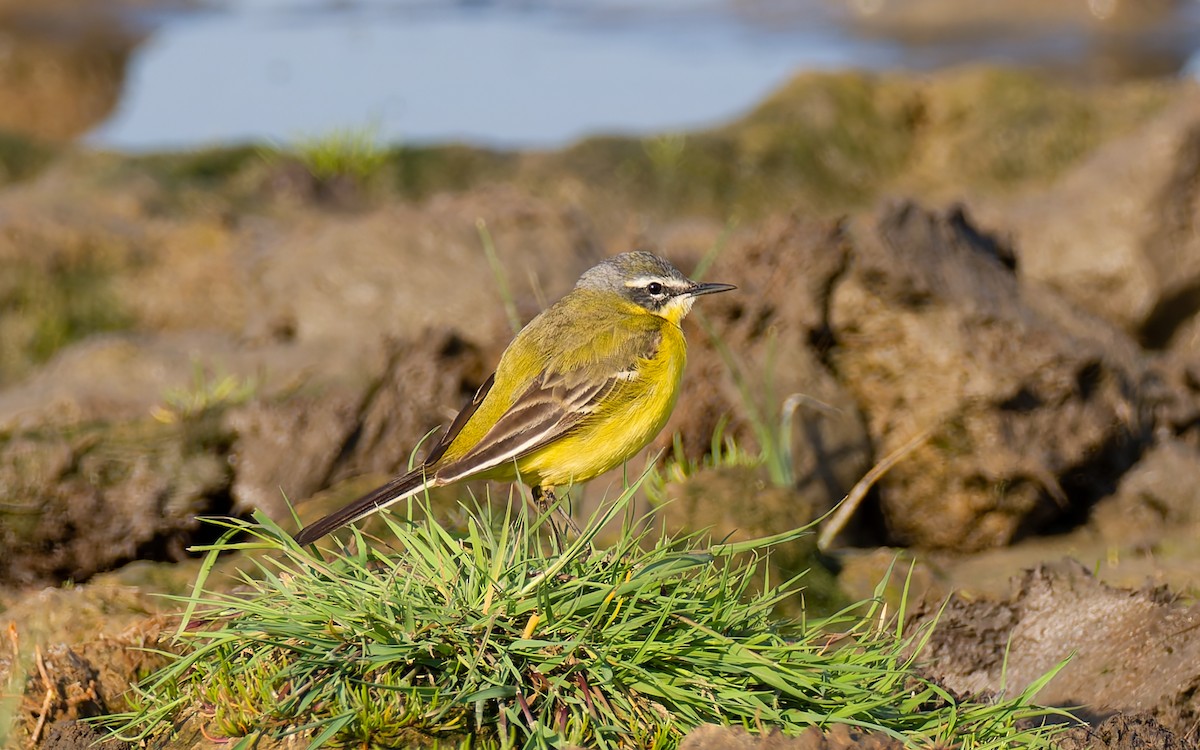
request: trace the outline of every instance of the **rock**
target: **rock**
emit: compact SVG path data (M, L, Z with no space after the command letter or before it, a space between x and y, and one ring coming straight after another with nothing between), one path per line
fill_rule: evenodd
M278 446L291 442L290 422L306 423L312 417L304 401L288 400L272 409L280 414L279 423L251 446L239 440L234 454L245 454L270 469L246 484L256 495L268 498L276 482L286 482L296 489L287 496L300 501L322 489L332 488L314 498L314 508L305 507L303 517L309 522L383 483L390 476L406 472L411 461L420 461L490 373L478 349L448 329L428 332L413 342L390 342L385 369L355 402L337 405L337 418L321 429L303 428L308 436L300 452L279 453ZM314 410L319 414L331 410L328 400ZM304 467L297 477L295 466Z
M1194 358L1200 363L1200 315L1195 315L1180 323L1167 343L1167 349L1178 352L1182 355Z
M138 35L119 26L115 17L102 18L102 13L87 13L87 4L80 9L93 23L67 23L35 8L15 9L5 2L0 8L0 33L5 53L0 59L0 129L26 133L42 139L66 140L81 135L110 114L115 106L122 89L129 56L140 39Z
M1200 605L1183 606L1164 589L1134 591L1111 588L1096 581L1082 566L1070 560L1054 566L1041 566L1015 581L1011 595L1004 601L950 599L944 610L936 603L915 616L916 621L930 622L936 617L936 630L919 660L934 678L956 693L1015 695L1069 658L1057 675L1038 693L1037 700L1044 705L1085 706L1094 716L1112 712L1147 712L1181 738L1191 735L1200 705L1195 686L1200 683Z
M1106 542L1136 548L1151 548L1170 529L1184 528L1200 524L1200 450L1175 440L1166 440L1155 445L1121 478L1115 494L1102 500L1092 509L1090 523Z
M1186 440L1196 447L1200 449L1200 356L1181 357L1174 353L1168 353L1166 357L1160 358L1158 371L1169 392L1175 396L1164 406L1161 416L1163 426L1182 439Z
M227 426L235 434L229 459L235 468L232 489L234 515L245 516L257 509L263 511L276 522L285 523L291 520L289 504L305 500L328 485L334 465L341 456L341 449L360 428L359 402L365 393L328 389L318 396L300 395L280 401L256 401L230 411L226 419Z
M213 415L204 415L175 424L162 424L148 417L139 421L54 427L5 434L0 440L0 496L6 500L0 508L0 583L49 583L66 579L81 580L136 558L181 560L200 528L199 515L224 515L230 512L229 489L232 477L226 457L232 437Z
M240 351L237 341L223 334L206 332L181 332L156 334L117 333L94 336L65 348L26 380L0 391L0 430L29 430L52 425L71 425L109 421L135 420L149 416L158 409L172 409L171 402L197 397L220 380L231 378L256 393L271 386L257 381L258 373L265 373L268 359L280 370L290 364L285 352L277 350L254 353Z
M337 482L367 473L398 474L408 470L411 457L422 458L492 372L495 362L487 362L479 348L460 337L455 328L425 331L415 341L391 343L386 368L359 404L354 429L332 458L329 482Z
M1024 529L1035 529L1057 517L1077 515L1115 488L1116 482L1150 444L1153 409L1160 395L1134 342L1112 327L1081 314L1038 285L1023 283L1014 272L1011 252L979 231L960 209L936 214L902 202L886 206L873 217L858 217L849 224L851 248L846 271L831 287L829 309L830 350L826 358L864 411L878 461L925 432L929 438L887 473L878 485L880 502L891 539L905 545L972 550L1007 544Z
M1186 320L1200 312L1200 234L1196 218L1200 207L1200 89L1194 86L1181 91L1169 109L1131 133L1102 145L1081 164L1047 189L1030 191L991 205L985 202L980 214L990 224L1011 232L1023 274L1048 284L1088 311L1112 321L1154 348L1165 345Z
M54 722L47 731L44 740L37 746L42 750L86 750L90 748L98 748L102 750L120 750L130 747L129 744L108 737L94 725L79 720L61 719Z
M1138 713L1131 714L1119 713L1104 720L1097 726L1083 726L1072 728L1057 746L1062 750L1195 750L1197 742L1188 740L1186 735L1173 733L1150 715Z

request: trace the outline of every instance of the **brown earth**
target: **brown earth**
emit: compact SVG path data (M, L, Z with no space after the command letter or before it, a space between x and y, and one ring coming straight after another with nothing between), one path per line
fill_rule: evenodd
M931 213L909 204L890 206L875 217L861 217L848 226L853 250L845 275L831 286L829 324L833 344L827 359L868 416L868 428L879 455L887 455L923 432L929 438L882 480L879 498L891 538L903 544L969 550L1000 546L1111 493L1118 478L1134 464L1152 440L1158 403L1168 399L1133 342L1116 330L1076 311L1042 288L1025 282L1016 272L1012 251L980 231L963 212Z
M1200 253L1195 229L1200 183L1197 176L1200 157L1200 98L1183 96L1150 123L1097 149L1078 167L1046 188L984 204L985 220L1010 232L1025 275L1046 283L1085 310L1110 319L1154 349L1168 345L1181 325L1192 319L1200 305Z
M1147 714L1176 735L1183 746L1195 747L1200 734L1200 606L1181 603L1176 595L1164 589L1121 590L1099 583L1077 562L1067 561L1026 572L1006 600L968 600L953 596L939 616L934 606L916 614L914 621L936 619L938 625L921 661L934 677L955 692L974 695L1019 693L1034 681L1067 661L1038 695L1043 704L1084 708L1087 716L1102 718L1114 713Z
M6 131L23 134L45 142L60 142L81 136L113 113L124 84L125 71L130 55L142 38L117 18L115 5L134 6L136 2L98 3L75 0L49 0L33 3L17 0L0 1L0 39L5 51L0 57L0 136ZM0 183L19 176L22 170L12 170L12 164L0 164Z
M680 745L681 750L900 750L906 746L902 742L884 735L862 732L840 725L825 732L812 727L794 738L775 733L766 736L752 735L742 729L707 725L690 733ZM1092 727L1083 726L1071 729L1059 746L1064 750L1185 750L1196 745L1181 740L1149 716L1117 714Z

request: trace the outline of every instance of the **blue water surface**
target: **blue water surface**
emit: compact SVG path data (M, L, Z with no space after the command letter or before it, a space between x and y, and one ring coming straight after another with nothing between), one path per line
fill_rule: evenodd
M197 10L142 15L138 20L153 30L133 55L123 95L114 114L87 137L92 146L139 151L258 141L289 142L346 128L371 130L380 141L407 143L461 141L496 147L551 148L596 133L646 134L712 125L739 116L800 69L934 67L979 55L1020 60L1027 52L1002 38L967 40L958 54L945 55L946 45L932 49L848 31L845 11L828 0L791 0L784 13L746 12L747 4L717 0L626 2L616 0L517 2L447 2L440 0L344 0L335 3L288 0L234 0ZM1050 32L1046 45L1069 57L1080 37Z

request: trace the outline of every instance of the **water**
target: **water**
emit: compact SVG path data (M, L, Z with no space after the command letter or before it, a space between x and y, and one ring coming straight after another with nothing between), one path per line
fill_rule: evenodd
M742 114L799 69L933 67L978 59L1061 64L1085 57L1095 45L1094 34L1078 28L1037 28L938 40L914 39L856 28L845 5L819 0L778 3L661 0L629 4L617 0L500 2L239 0L204 10L140 15L136 19L154 30L134 54L116 112L86 137L91 145L127 150L169 149L247 141L291 141L344 128L371 128L383 141L413 143L460 141L502 147L549 148L595 133L643 134L712 125ZM1147 56L1168 48L1173 56L1166 66L1182 67L1190 51L1200 47L1194 1L1170 22L1141 31L1134 41L1151 44Z

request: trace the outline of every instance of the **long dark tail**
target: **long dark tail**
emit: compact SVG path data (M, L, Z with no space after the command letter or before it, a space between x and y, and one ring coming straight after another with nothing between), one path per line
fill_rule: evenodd
M299 531L295 536L295 540L302 545L311 543L333 531L409 497L434 484L433 478L427 476L425 467L419 467L412 471L396 478Z

